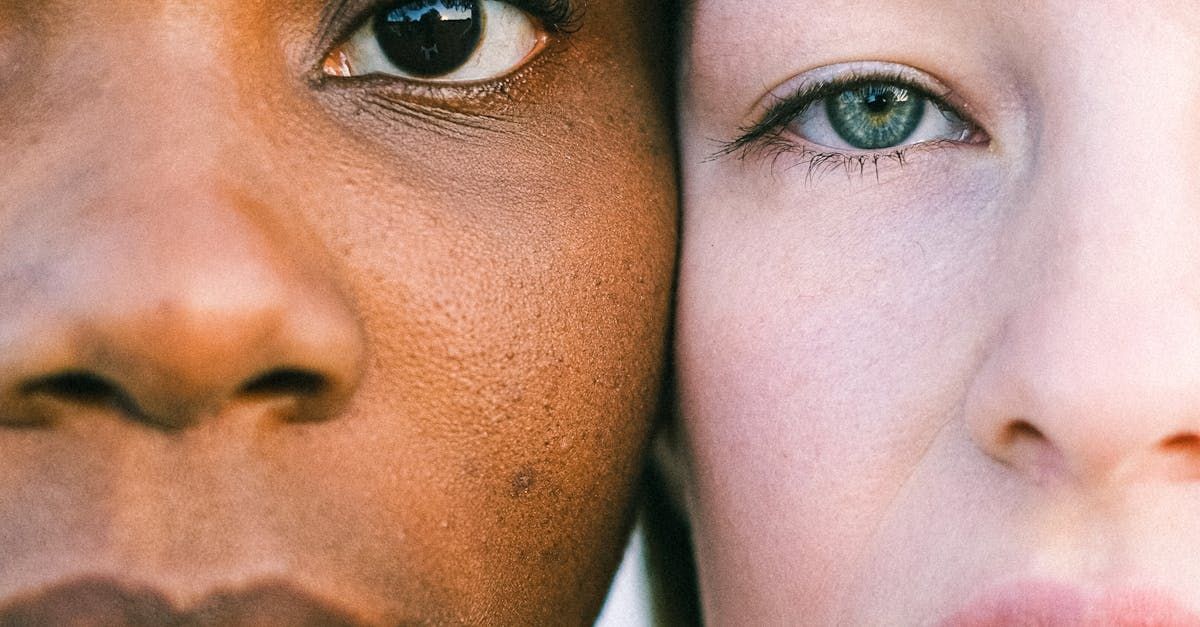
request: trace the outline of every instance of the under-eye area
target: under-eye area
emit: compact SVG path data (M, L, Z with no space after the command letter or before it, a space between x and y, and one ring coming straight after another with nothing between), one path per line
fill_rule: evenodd
M805 179L808 183L825 174L842 171L848 176L876 176L888 165L904 166L913 154L937 149L987 146L991 141L987 133L965 111L967 106L933 79L912 68L883 63L855 63L822 67L789 80L766 97L753 122L739 129L736 138L724 142L712 157L765 158L772 166L790 170L799 166L806 167Z

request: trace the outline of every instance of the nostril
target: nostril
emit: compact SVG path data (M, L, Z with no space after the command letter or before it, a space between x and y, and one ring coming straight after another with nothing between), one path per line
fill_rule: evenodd
M1001 433L997 458L1006 463L1021 470L1036 483L1042 484L1067 478L1071 474L1062 453L1055 444L1041 429L1030 422L1022 419L1018 419L1010 422Z
M1005 446L1011 446L1015 444L1029 444L1041 442L1045 442L1047 439L1040 429L1027 421L1023 420L1017 420L1009 424L1004 433L1003 440Z
M83 370L71 370L29 379L16 388L20 396L29 399L43 398L75 406L115 411L134 419L172 430L187 426L191 421L170 419L174 414L167 412L157 418L147 414L137 400L119 384L94 372ZM333 383L330 378L318 372L301 368L276 368L248 380L235 391L240 396L255 399L287 399L295 403L287 412L288 420L305 422L323 420L330 412ZM20 412L5 408L3 423L9 426L45 426L49 424L48 419L40 413ZM27 414L36 418L17 419L13 417Z
M1194 482L1200 480L1200 436L1194 433L1182 432L1164 439L1159 444L1159 453L1149 457L1152 461L1147 463L1156 465L1158 469L1157 474L1176 481L1183 481Z
M115 383L103 377L87 371L67 371L37 378L26 382L20 388L21 394L27 396L45 396L64 402L85 406L114 409L133 416L141 416L141 410L131 396Z
M289 423L304 423L323 422L337 413L340 401L334 380L319 372L310 369L284 367L271 370L249 380L238 389L239 396L251 400L275 403L283 401L285 405L277 405L280 418Z
M1200 448L1200 436L1190 433L1180 433L1168 438L1164 439L1161 444L1162 449L1167 452L1196 453Z
M322 395L330 386L329 380L324 375L308 370L292 368L278 368L250 380L240 388L239 393L246 396L279 396L312 397Z

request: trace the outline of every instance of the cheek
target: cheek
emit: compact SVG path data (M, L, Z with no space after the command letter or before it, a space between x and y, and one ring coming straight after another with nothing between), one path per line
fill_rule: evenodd
M774 607L831 612L841 591L867 568L864 556L881 521L897 515L897 496L918 467L945 462L930 458L930 445L956 415L980 342L985 341L994 316L979 296L999 221L986 186L963 190L934 187L917 175L885 175L879 184L836 176L809 186L775 172L760 176L749 164L717 165L708 177L685 177L685 233L677 323L677 359L682 421L693 471L690 488L704 590L738 590L718 597L721 616L735 599L744 611ZM949 180L967 180L971 172L951 171Z
M344 258L345 275L369 337L370 363L348 425L332 446L354 455L353 465L320 454L316 444L293 457L314 461L308 478L296 486L318 486L336 499L344 537L364 559L344 561L372 579L429 600L424 607L454 608L441 616L451 622L488 622L485 617L505 615L541 623L547 611L570 613L602 591L618 551L640 458L656 405L663 362L675 234L671 162L639 148L566 163L521 158L515 146L506 169L478 166L486 157L460 150L461 163L435 182L397 181L386 172L341 198L324 191L336 209L322 216L320 229ZM659 130L629 142L666 144Z

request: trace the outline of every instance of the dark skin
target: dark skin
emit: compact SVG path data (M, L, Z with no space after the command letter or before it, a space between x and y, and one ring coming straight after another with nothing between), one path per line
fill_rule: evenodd
M225 603L218 590L261 599L263 586L292 589L340 614L373 623L436 622L504 624L587 623L597 613L624 540L633 490L660 389L676 231L663 7L638 0L592 0L572 33L550 34L544 50L511 75L473 87L421 87L392 78L344 79L322 75L322 59L344 33L321 34L322 0L116 0L100 3L0 0L0 296L0 605L79 580L95 589L147 590L183 616Z

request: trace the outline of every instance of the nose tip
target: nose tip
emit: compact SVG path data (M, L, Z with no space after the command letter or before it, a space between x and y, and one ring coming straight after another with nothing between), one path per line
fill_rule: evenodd
M236 408L253 408L289 422L324 421L336 415L357 386L364 352L362 333L353 310L335 284L313 266L311 254L299 249L296 240L265 231L262 224L245 218L242 207L209 205L190 212L163 211L138 215L171 220L169 228L141 225L140 232L170 234L130 242L128 224L109 225L118 233L81 235L68 254L55 254L23 269L65 279L41 284L46 293L30 295L31 305L0 310L0 424L35 427L89 412L107 412L161 430L184 429ZM89 246L97 240L122 242L119 255L109 246Z
M1037 329L1028 320L1018 321L1006 331L974 377L964 410L971 436L981 451L1040 484L1109 485L1151 481L1195 481L1200 479L1200 365L1195 357L1200 339L1167 320L1132 330L1122 317L1105 326L1125 330L1123 334L1088 325L1047 324L1043 315ZM1161 332L1175 341L1156 341Z

